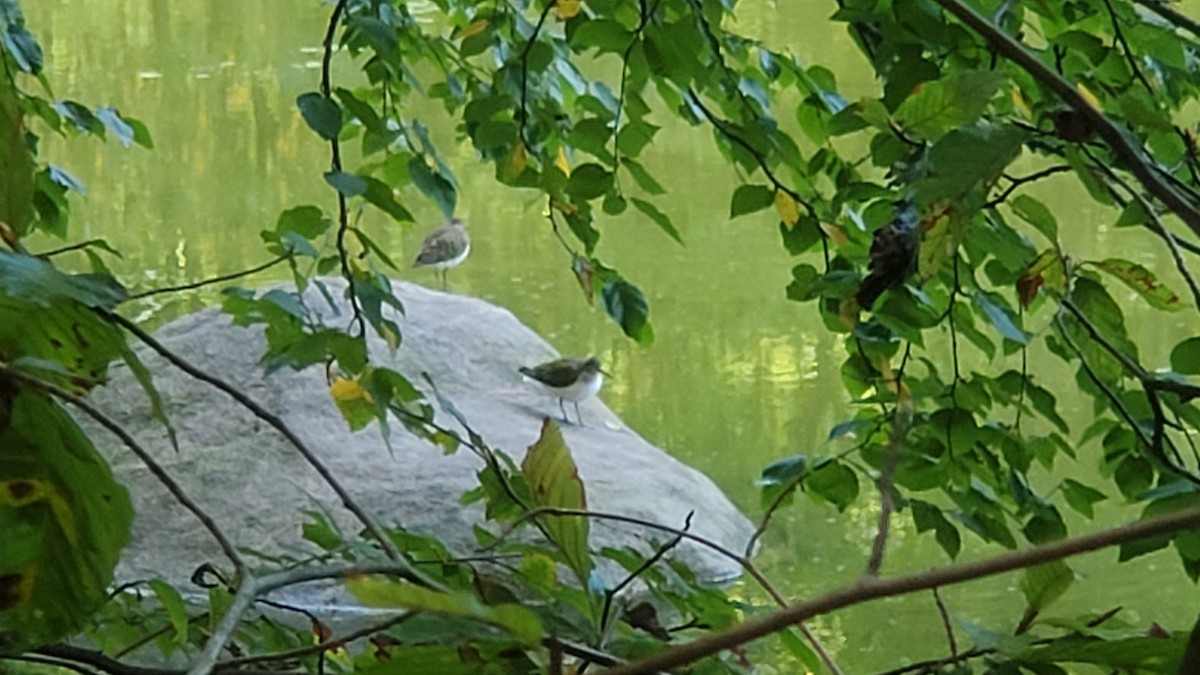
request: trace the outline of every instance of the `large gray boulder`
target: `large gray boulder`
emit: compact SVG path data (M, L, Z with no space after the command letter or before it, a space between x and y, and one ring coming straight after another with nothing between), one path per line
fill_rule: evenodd
M207 372L229 382L283 420L319 455L359 504L383 523L439 536L458 553L469 554L475 549L472 527L483 522L481 505L462 506L459 497L475 485L480 461L465 448L451 455L394 425L390 451L374 425L352 434L331 399L324 369L315 366L300 372L284 369L264 377L259 361L266 347L261 327L239 327L214 308L173 321L155 334L164 346ZM303 511L323 507L351 532L361 529L318 475L278 433L221 392L177 370L144 347L137 351L152 372L179 440L180 453L170 448L165 430L151 416L147 399L127 368L115 367L109 384L93 393L93 402L132 433L239 546L270 553L304 550L301 534ZM397 282L394 287L407 312L395 318L403 329L403 345L394 354L378 336L369 340L372 358L403 373L419 386L425 371L488 443L520 460L538 436L543 417L559 414L557 401L523 380L516 367L554 358L555 350L507 311L483 301ZM708 478L655 447L623 424L598 398L581 403L585 425L564 425L563 432L586 488L589 508L679 527L694 509L691 532L734 550L742 549L754 528ZM133 496L137 514L134 537L117 574L123 580L163 577L184 587L195 568L206 561L226 565L212 537L115 438L100 430L91 433ZM691 542L672 551L706 581L729 581L741 571L735 563ZM671 535L597 520L591 526L591 547L635 545L647 550L651 541L667 541ZM349 314L343 297L344 281L323 280L337 301L333 307L311 287L303 301L328 326L347 327ZM439 411L437 423L461 431L455 419Z

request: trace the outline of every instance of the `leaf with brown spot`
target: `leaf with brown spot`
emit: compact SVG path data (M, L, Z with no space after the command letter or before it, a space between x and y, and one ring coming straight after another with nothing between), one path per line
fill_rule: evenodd
M1054 249L1047 249L1040 254L1023 270L1016 283L1020 303L1023 308L1027 308L1036 297L1039 290L1044 287L1061 292L1065 290L1065 262L1058 250Z
M1100 261L1091 261L1087 263L1100 269L1121 281L1144 299L1154 308L1167 311L1180 311L1188 307L1181 298L1163 283L1148 269L1137 263L1123 259L1111 258Z
M9 639L0 649L4 653L22 652L58 640L78 631L105 599L121 551L128 539L133 513L126 490L113 478L110 468L72 418L57 403L43 395L10 383L8 388L8 424L0 428L0 532L4 538L0 543L0 633ZM7 545L8 538L22 545Z

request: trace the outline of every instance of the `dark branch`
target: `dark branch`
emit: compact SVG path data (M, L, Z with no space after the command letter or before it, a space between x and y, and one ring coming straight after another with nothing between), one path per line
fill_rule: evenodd
M906 594L983 578L1130 542L1193 528L1200 527L1200 508L1194 508L1024 550L1014 551L977 561L925 572L888 578L863 577L857 582L809 601L798 603L763 617L752 618L732 628L667 650L635 662L603 671L609 675L637 675L675 668L761 638L813 617L872 600Z

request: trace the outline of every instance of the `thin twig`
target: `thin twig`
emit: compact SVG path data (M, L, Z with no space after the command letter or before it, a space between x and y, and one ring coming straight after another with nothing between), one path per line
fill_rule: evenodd
M72 251L89 248L95 246L99 246L103 249L109 250L110 254L112 252L105 240L97 238L95 238L43 252L34 254L37 257L43 260Z
M877 483L880 492L881 506L876 535L873 541L871 551L866 570L866 576L877 577L881 569L890 528L890 518L895 508L893 491L895 470L899 460L900 451L912 419L913 409L911 397L905 393L902 378L899 374L895 380L897 391L897 402L894 408L893 422L883 461L883 466Z
M289 251L269 261L251 268L228 274L200 280L185 284L174 286L151 289L130 295L123 301L126 302L156 295L192 290L209 285L221 283L245 277L265 270L293 257L295 251Z
M925 572L886 578L863 576L856 582L809 601L797 603L777 612L748 620L731 628L628 664L602 671L608 675L637 675L672 669L756 640L813 617L872 600L906 594L983 578L1130 542L1189 529L1200 527L1200 507L1139 521L1028 549L1008 552L980 560Z
M366 339L366 325L357 294L356 284L350 264L350 257L346 243L346 236L350 229L347 200L341 190L336 190L338 206L338 227L336 244L342 275L347 281L347 292L353 315L353 320L357 327L357 338ZM335 35L340 19L346 8L347 0L339 0L331 13L323 43L323 49L320 84L320 94L327 99L332 98L331 71L331 62ZM343 169L339 141L336 136L330 140L331 156L331 171L340 173Z
M527 137L526 131L529 114L527 104L528 58L549 14L556 6L556 0L550 0L546 5L541 14L534 30L528 39L519 57L521 65L521 86L519 132L519 138L527 150L532 154L534 150Z
M1016 177L1004 176L1009 180L1010 184L996 197L985 203L982 208L985 209L994 207L1003 202L1017 189L1023 185L1048 177L1055 174L1072 170L1069 165L1055 165L1026 176Z
M395 575L415 584L424 584L423 578L413 575L412 569L407 562L393 561L385 563L369 563L358 565L336 566L322 566L289 570L255 577L249 575L238 588L231 604L188 671L188 675L209 675L218 664L218 656L232 638L244 616L260 598L273 591L290 586L314 581L335 579L372 574Z
M383 621L340 636L331 638L314 645L307 645L284 651L234 658L218 662L215 667L216 671L238 668L245 665L298 659L339 647L354 641L388 629L405 622L417 616L420 612L407 612Z
M583 517L627 523L674 534L678 537L692 541L711 550L736 563L781 607L787 607L787 601L783 596L747 556L742 556L708 538L694 534L686 530L634 517L611 513L574 509L551 507L540 507L522 514L484 550L496 547L506 538L525 520L542 515L549 515ZM834 675L842 675L842 671L817 637L801 622L797 626L822 660Z
M234 567L236 577L241 578L246 572L245 564L232 543L212 518L200 507L147 451L123 427L82 398L56 385L46 382L7 365L0 365L0 374L68 403L82 411L120 439L125 446L136 455L155 477L182 506L195 515L217 542L222 551Z
M677 534L670 540L661 546L639 566L612 588L605 592L605 598L601 618L601 631L604 632L610 618L609 614L611 609L613 599L625 588L664 557L669 552L680 544L683 539L682 534ZM686 532L690 530L695 511L691 509L686 516L682 531Z
M1195 36L1200 37L1200 23L1180 12L1163 0L1132 0L1136 3L1154 12L1169 22L1176 26L1184 29L1190 32Z
M952 658L958 656L958 647L952 624L951 618L938 587L935 587L931 589L947 638Z
M1155 89L1147 79L1138 63L1137 58L1127 41L1121 27L1119 18L1110 0L1103 0L1114 32L1114 37L1126 59L1127 63L1137 79L1152 97L1155 93Z

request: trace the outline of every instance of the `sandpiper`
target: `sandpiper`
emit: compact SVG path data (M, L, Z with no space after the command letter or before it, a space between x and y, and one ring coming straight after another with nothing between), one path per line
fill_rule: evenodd
M564 421L569 422L563 401L568 399L574 403L579 424L583 425L578 403L596 395L601 388L605 374L597 357L589 358L562 358L532 367L521 367L518 371L528 378L539 383L558 398Z
M446 287L446 270L460 264L468 257L470 250L470 242L465 223L457 218L451 218L446 224L434 230L425 238L420 251L414 262L414 267L430 266L441 272L443 291Z

